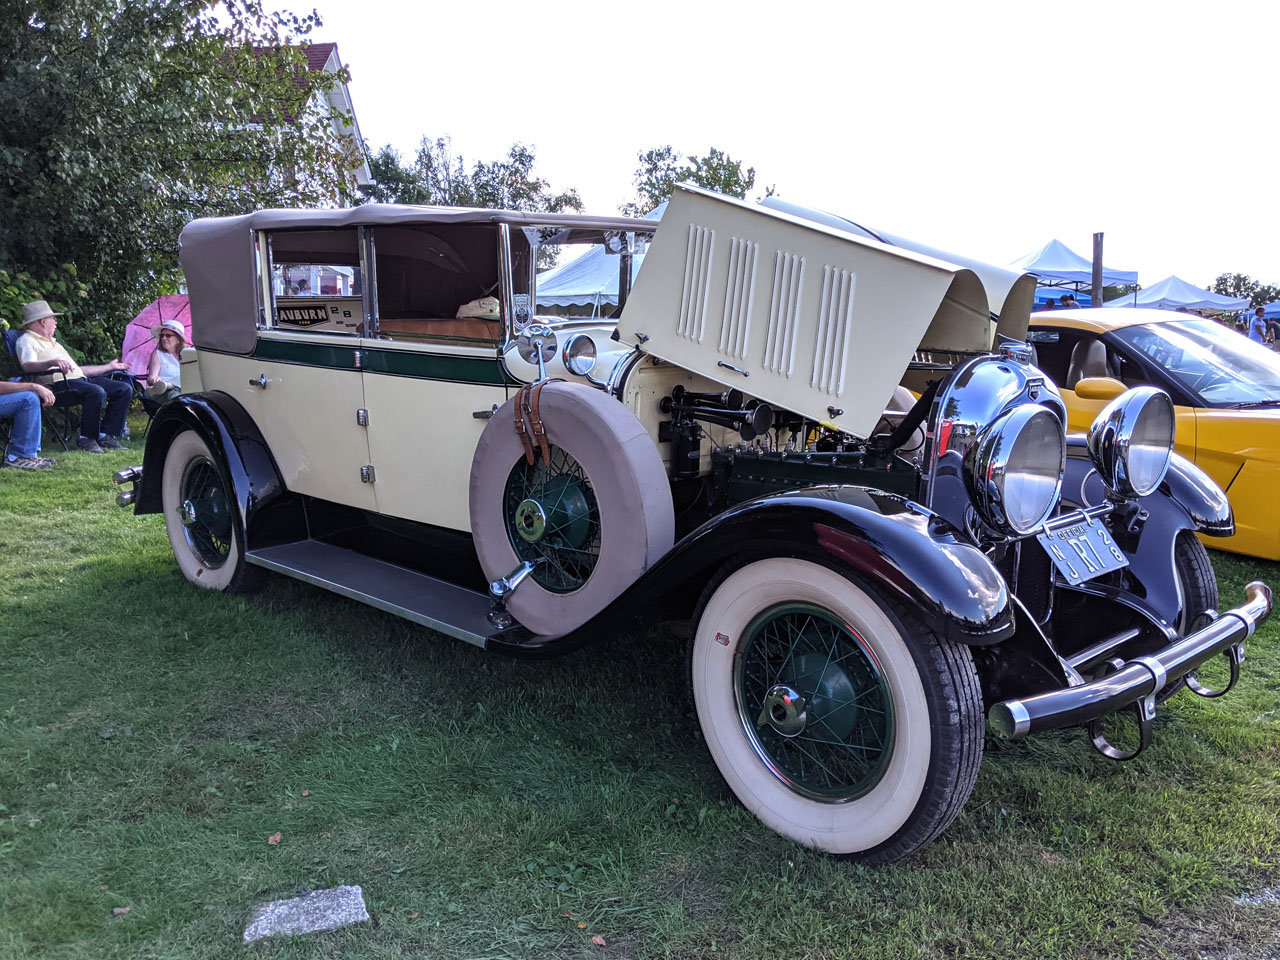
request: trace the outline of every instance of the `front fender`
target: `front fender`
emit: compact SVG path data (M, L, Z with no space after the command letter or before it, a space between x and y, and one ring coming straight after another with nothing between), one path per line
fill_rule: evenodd
M661 606L668 615L688 612L688 604L677 611L671 597L695 595L728 562L778 556L802 557L847 570L888 602L905 606L941 636L970 645L995 644L1014 634L1014 613L1006 583L985 554L962 540L944 520L901 496L855 486L821 486L763 496L735 506L690 533L605 610L576 631L542 645L492 639L489 646L519 655L561 652L615 627L619 619Z
M182 395L165 404L156 415L149 429L144 457L141 487L135 506L135 514L158 513L162 510L162 474L168 450L175 437L184 430L194 430L205 440L224 472L224 478L234 492L241 531L250 531L254 514L286 492L285 485L268 447L256 425L238 402L222 391Z
M1144 613L1169 635L1177 631L1183 600L1174 557L1176 537L1183 531L1204 533L1211 536L1230 536L1234 531L1233 514L1224 492L1201 470L1181 455L1174 453L1165 479L1154 493L1135 501L1145 514L1135 525L1132 513L1126 519L1118 509L1113 534L1129 560L1127 589L1119 592L1088 582L1072 587L1060 584L1061 588L1111 597ZM1063 500L1074 507L1104 503L1107 493L1088 455L1084 437L1068 437L1068 453Z

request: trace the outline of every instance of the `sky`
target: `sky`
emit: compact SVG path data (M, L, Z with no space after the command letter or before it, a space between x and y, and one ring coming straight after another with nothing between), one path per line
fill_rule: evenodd
M752 200L771 185L779 197L849 217L864 225L1003 266L1055 238L1090 259L1094 232L1103 232L1107 267L1136 270L1144 286L1174 274L1203 287L1223 272L1243 272L1264 283L1280 283L1280 125L1276 120L1280 5L1269 0L1013 2L772 2L529 2L443 3L419 0L313 0L325 24L311 38L336 44L353 77L349 87L360 130L372 152L388 143L409 159L423 137L451 137L453 153L470 161L498 159L517 141L535 149L535 173L557 189L576 188L588 213L613 214L633 196L638 153L663 144L695 156L717 147L757 171Z

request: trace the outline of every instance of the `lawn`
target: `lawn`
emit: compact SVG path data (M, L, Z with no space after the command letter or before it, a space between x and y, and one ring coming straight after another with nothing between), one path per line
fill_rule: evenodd
M46 475L0 470L0 957L138 958L291 957L784 957L1273 957L1280 938L1280 904L1236 901L1280 883L1279 617L1253 638L1239 689L1212 703L1180 694L1160 711L1153 748L1129 765L1102 760L1077 730L1012 743L990 742L973 800L937 842L899 864L871 871L827 858L772 835L731 800L701 746L684 685L684 645L673 626L635 628L553 663L511 662L290 579L271 577L262 593L239 598L191 588L174 566L161 519L116 508L110 473L142 458L130 451L104 456L69 453ZM239 938L255 903L343 883L362 885L372 918L370 925L243 948ZM1249 578L1280 584L1278 565L1214 554L1225 606L1237 603Z

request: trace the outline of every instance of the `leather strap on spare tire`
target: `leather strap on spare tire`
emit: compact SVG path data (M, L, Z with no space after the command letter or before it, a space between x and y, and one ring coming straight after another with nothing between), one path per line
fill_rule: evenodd
M604 393L582 384L548 381L522 389L489 420L477 445L470 476L470 520L475 547L483 572L490 581L506 576L526 561L534 563L533 571L506 600L507 611L533 633L550 638L570 632L602 610L673 546L674 514L667 471L647 430L624 405Z
M540 413L540 394L547 383L561 381L541 381L535 384L529 384L520 388L515 397L514 421L515 431L522 441L527 463L531 466L535 464L534 445L535 440L542 455L543 463L549 463L550 455L545 426Z

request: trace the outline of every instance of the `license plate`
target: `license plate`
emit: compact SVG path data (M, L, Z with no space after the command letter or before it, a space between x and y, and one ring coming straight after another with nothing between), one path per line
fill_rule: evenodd
M1128 560L1120 550L1107 530L1097 519L1087 518L1078 523L1039 533L1035 537L1045 549L1057 570L1069 584L1077 584L1128 565Z

